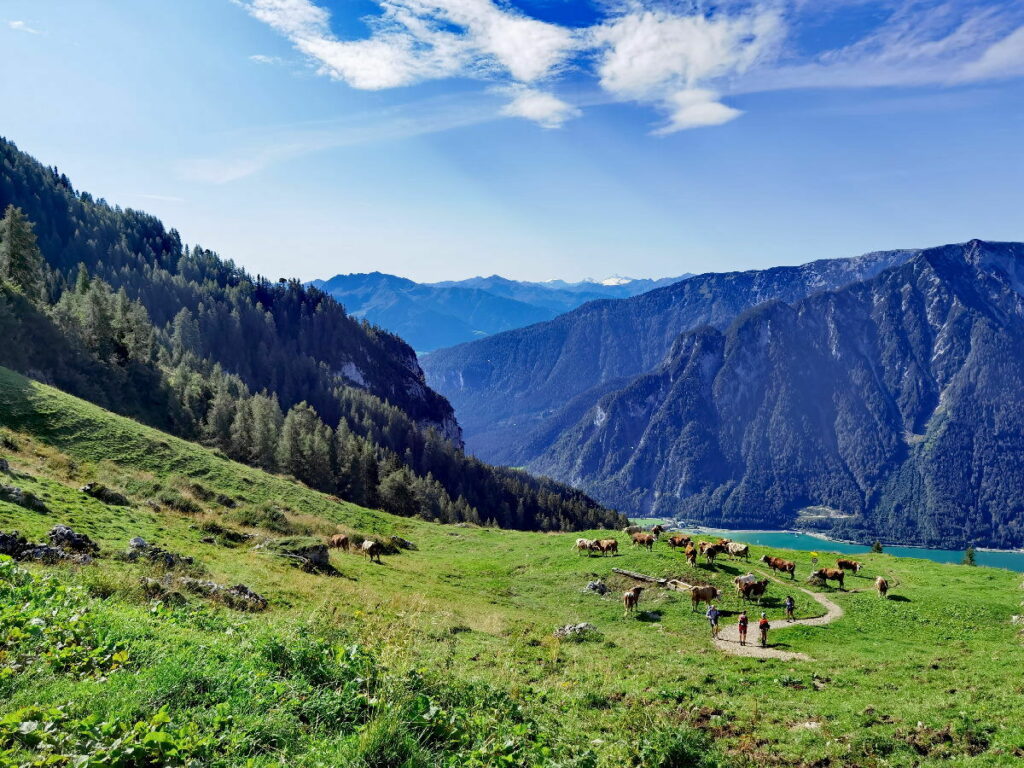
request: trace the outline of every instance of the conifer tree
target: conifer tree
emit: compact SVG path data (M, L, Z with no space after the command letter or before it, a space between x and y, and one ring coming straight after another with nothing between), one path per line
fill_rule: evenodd
M43 257L37 244L32 224L21 209L11 204L6 209L3 217L0 221L0 278L16 286L27 297L36 304L43 300L45 270Z

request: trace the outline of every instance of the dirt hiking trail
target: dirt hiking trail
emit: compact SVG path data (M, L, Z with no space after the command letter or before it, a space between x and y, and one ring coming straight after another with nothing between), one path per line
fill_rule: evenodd
M720 624L719 637L713 641L718 648L724 652L734 655L757 658L767 658L783 660L813 660L807 654L782 650L772 647L773 639L778 637L777 633L789 627L800 626L821 626L826 625L842 617L844 613L843 609L824 595L778 581L807 595L820 604L826 609L826 614L818 617L788 622L784 619L773 619L768 636L768 648L763 648L757 644L759 635L756 625L761 612L753 602L748 610L749 626L746 645L740 645L738 629L735 616L730 616L725 623Z

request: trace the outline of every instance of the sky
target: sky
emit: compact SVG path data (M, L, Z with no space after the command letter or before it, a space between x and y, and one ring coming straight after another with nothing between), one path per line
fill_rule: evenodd
M762 267L972 239L1024 240L1024 5L1014 1L723 0L717 3L629 0L535 0L500 3L484 0L0 0L0 133L99 198L156 214L184 237L265 276L310 279L377 270L428 281L494 274L529 280L659 276Z

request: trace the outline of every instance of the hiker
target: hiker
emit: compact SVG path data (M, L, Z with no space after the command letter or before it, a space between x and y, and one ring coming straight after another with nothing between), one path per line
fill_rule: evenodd
M748 617L746 612L744 609L740 614L738 620L738 624L739 640L741 645L746 645L746 641L748 625Z
M791 622L795 621L794 613L795 605L795 600L791 595L787 595L784 604L787 621Z
M767 647L767 636L770 625L766 616L766 613L762 612L758 625L759 626L760 640L761 647Z
M706 614L706 616L709 622L711 629L712 638L717 639L719 628L719 620L720 612L714 604L710 604Z

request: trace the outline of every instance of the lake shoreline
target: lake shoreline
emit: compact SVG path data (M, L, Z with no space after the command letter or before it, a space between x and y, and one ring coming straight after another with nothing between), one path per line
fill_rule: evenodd
M791 529L759 530L747 529L729 529L697 525L676 527L673 521L662 520L662 524L668 524L675 530L708 536L718 536L732 538L759 546L810 552L817 551L855 556L868 555L871 550L870 545L854 541L845 541L833 538L818 532ZM965 549L945 549L913 545L883 544L883 554L896 557L913 558L954 565L962 565ZM1024 573L1024 550L975 547L976 566L999 568ZM657 521L647 517L644 521L648 526Z

